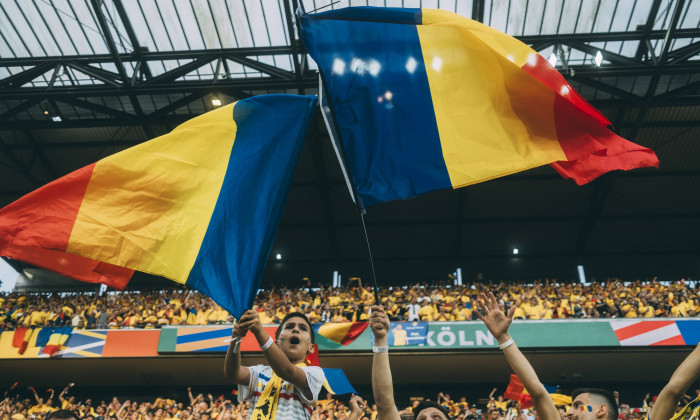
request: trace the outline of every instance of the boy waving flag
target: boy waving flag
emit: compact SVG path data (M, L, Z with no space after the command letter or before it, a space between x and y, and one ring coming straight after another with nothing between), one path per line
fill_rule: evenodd
M248 414L248 419L261 420L290 419L310 419L320 391L325 380L323 369L317 366L307 366L304 362L308 354L315 351L314 344L315 340L314 333L308 318L302 313L290 313L284 317L275 335L275 342L262 327L257 311L247 310L242 316L234 328L231 342L225 359L224 372L227 379L238 384L238 402L250 400L252 409ZM249 367L241 366L240 353L239 349L241 340L249 330L254 334L270 366L260 365Z

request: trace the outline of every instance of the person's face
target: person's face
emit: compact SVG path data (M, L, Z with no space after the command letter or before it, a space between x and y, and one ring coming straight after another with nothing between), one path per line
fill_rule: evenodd
M416 420L448 420L446 416L439 410L433 407L428 408L424 409L420 412L416 418Z
M576 397L567 413L569 420L593 420L597 418L597 414L601 411L601 405L597 404L589 393L582 393Z
M497 410L490 410L488 414L488 418L492 420L498 419L500 416L499 411Z
M287 356L292 361L303 361L307 354L313 351L313 346L311 339L309 326L302 318L296 317L292 317L285 322L281 327L281 331L278 338L277 344L280 348Z

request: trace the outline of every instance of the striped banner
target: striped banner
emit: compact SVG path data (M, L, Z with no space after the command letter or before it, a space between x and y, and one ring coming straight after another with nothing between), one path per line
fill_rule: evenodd
M226 327L206 327L182 328L177 330L177 334L175 352L225 352L228 348L228 344L224 341L232 336L232 326Z
M553 320L515 321L509 330L521 348L570 348L672 346L693 346L700 342L700 319L632 319ZM209 326L183 326L141 330L75 330L54 357L63 358L130 357L156 357L160 354L213 353L222 353L227 350L232 331L232 325L213 325ZM461 322L429 322L426 342L423 346L407 345L402 347L409 351L420 351L438 348L483 349L496 348L496 342L480 321ZM315 336L320 352L355 351L366 351L371 349L371 331L367 328L349 345L339 344L319 334ZM31 339L24 355L18 354L17 348L12 346L14 331L5 331L0 334L0 359L37 358L48 358L40 352L44 347L36 346L35 338ZM241 343L241 352L259 352L259 345L252 334L248 334ZM265 330L274 338L278 325L266 325ZM318 330L320 326L314 324L314 329Z
M102 357L102 353L107 339L108 330L74 330L66 342L53 357L67 358ZM46 354L39 353L39 357L50 357Z
M654 346L687 345L675 320L639 320L631 319L629 320L611 320L610 324L614 331L618 339L621 346Z

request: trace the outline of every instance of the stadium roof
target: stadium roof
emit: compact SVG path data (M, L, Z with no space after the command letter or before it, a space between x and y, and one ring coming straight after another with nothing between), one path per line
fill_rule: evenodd
M611 173L581 188L563 180L548 166L458 190L439 192L370 209L366 222L381 282L440 278L460 266L468 276L481 271L488 277L573 276L579 262L596 275L639 276L697 274L700 268L700 193L700 6L697 0L534 0L332 1L292 0L161 0L16 0L0 2L0 205L4 205L50 181L101 158L167 132L180 123L213 108L212 98L226 103L262 93L317 93L318 73L295 31L294 13L301 5L306 11L353 6L442 8L483 22L520 39L551 60L578 91L611 119L620 135L657 151L662 168ZM265 279L277 281L311 275L313 280L326 280L333 269L347 275L369 275L360 222L320 119L315 120L297 168L273 254L282 253L282 260L271 260Z

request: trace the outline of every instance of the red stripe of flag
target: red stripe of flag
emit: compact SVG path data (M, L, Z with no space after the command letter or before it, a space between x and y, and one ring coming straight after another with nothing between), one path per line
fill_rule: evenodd
M350 327L344 338L340 341L342 345L347 345L353 342L357 337L361 335L368 326L368 322L354 322Z
M29 329L24 327L18 327L14 332L12 342L12 346L16 348L17 348L21 347L24 341L24 338L26 334Z
M522 395L524 390L524 386L517 375L511 374L510 377L510 381L503 395L504 399L509 399L519 401Z
M675 323L675 321L643 321L615 330L615 333L619 341L621 341L670 325Z
M652 150L628 141L609 130L611 123L603 114L591 105L540 55L536 53L534 65L526 65L521 68L550 88L555 94L553 111L557 136L561 147L566 157L565 161L554 162L550 165L566 179L572 178L578 185L582 185L611 170L627 170L644 167L659 166L658 158Z
M678 335L652 344L650 345L657 346L661 346L680 345L686 345L685 341L681 335Z
M133 274L133 270L89 259L78 255L66 253L67 245L95 165L93 164L77 170L26 195L0 210L0 254L12 258L42 267L55 272L83 281L95 283L103 283L121 290L125 287Z

